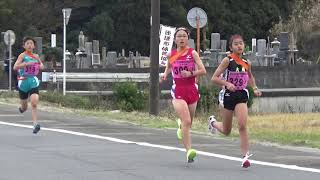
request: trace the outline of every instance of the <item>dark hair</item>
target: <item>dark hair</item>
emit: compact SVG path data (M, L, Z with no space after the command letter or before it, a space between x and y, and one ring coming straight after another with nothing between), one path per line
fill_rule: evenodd
M190 30L185 27L181 27L177 28L174 34L174 38L176 38L176 35L178 31L182 30L186 32L188 36L188 40L190 37Z
M31 37L24 37L23 40L23 45L29 40L33 41L33 42L36 46L36 41Z
M238 34L235 34L231 36L229 40L229 46L231 47L234 40L237 39L242 39L243 40L242 36Z

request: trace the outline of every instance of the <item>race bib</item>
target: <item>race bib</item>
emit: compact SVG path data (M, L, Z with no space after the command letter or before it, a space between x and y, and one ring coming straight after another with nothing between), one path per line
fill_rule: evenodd
M235 72L229 71L229 73L227 81L233 84L236 88L236 90L242 90L246 88L247 87L248 79L249 81L248 73L246 72Z
M183 61L179 60L181 61L175 61L173 64L172 70L173 78L184 78L181 74L181 73L183 70L188 71L195 71L195 66L194 62L187 61Z
M24 75L27 76L37 76L39 74L40 64L38 63L34 63L25 67Z

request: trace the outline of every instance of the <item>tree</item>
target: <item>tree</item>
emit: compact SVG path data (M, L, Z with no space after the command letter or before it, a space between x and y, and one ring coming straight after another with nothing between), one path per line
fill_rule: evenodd
M88 31L89 35L92 39L96 39L101 41L100 45L105 46L107 42L109 42L113 41L114 33L115 35L114 26L114 22L112 18L110 17L108 13L102 13L91 19L91 20L87 25L86 27Z
M272 33L276 36L281 32L288 32L293 33L294 39L296 39L299 52L300 56L311 61L316 62L320 54L320 49L315 47L320 47L320 5L320 0L297 0L294 6L294 10L288 21L280 19L282 20L272 28Z
M54 31L57 35L57 45L62 47L62 37L63 27L62 14L61 10L65 7L73 8L69 23L67 27L67 46L70 51L75 51L78 45L78 35L81 29L88 36L90 40L95 39L100 40L102 46L107 44L108 49L119 51L123 48L132 51L138 51L144 55L149 55L150 33L150 0L76 0L58 0L54 1L48 0L30 0L26 1L18 0L0 0L0 27L6 30L11 29L15 31L18 42L25 36L30 34L44 37L44 44L50 41L50 34ZM285 0L281 1L275 0L266 1L260 0L250 0L246 1L232 0L160 0L160 23L173 26L184 26L188 27L192 30L191 37L196 39L196 30L188 25L186 17L188 12L191 8L196 6L205 10L208 16L208 23L206 29L209 40L211 32L220 32L221 38L226 39L231 35L237 33L242 34L246 40L251 40L252 37L261 38L265 38L270 35L269 30L278 22L280 18L285 22L293 7L293 0ZM13 48L18 51L21 51L21 44L17 43ZM304 0L305 4L316 0Z

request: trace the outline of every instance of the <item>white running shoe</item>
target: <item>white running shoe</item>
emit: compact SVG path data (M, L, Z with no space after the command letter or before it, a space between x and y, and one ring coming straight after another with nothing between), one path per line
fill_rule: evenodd
M215 116L213 115L209 117L208 120L208 128L209 132L213 133L211 134L216 134L217 130L214 126L214 124L216 121Z
M249 152L247 152L245 156L243 158L242 162L242 166L243 168L247 168L250 167L251 164L249 160L249 156L250 157L254 154L249 154Z

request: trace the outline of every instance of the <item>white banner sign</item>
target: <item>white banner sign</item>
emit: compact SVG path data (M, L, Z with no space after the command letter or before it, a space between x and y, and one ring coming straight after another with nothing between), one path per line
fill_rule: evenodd
M163 26L165 25L160 25L160 36L159 53L159 64L162 66L166 66L168 61L167 56L167 55L171 50L173 43L174 39L175 27Z
M51 34L51 47L54 47L52 48L56 47L56 34Z

